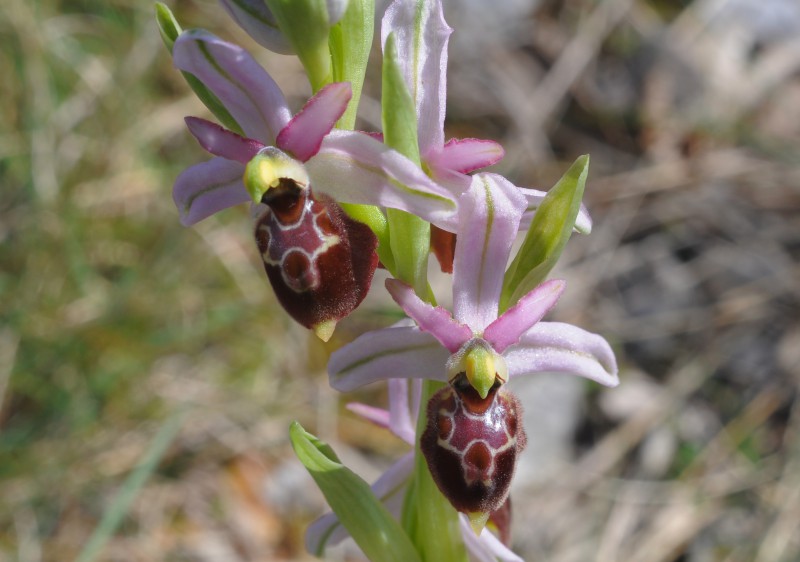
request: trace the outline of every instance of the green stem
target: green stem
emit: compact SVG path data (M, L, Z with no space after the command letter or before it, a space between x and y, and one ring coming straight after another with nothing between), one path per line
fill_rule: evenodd
M337 127L342 129L351 130L355 127L357 112L367 67L373 39L375 9L374 0L350 0L346 12L340 21L330 29L329 45L333 69L333 82L349 82L352 90L352 97L347 109L338 122Z
M401 153L418 166L421 162L417 136L416 113L415 105L406 85L399 62L394 32L386 38L382 72L382 121L385 144ZM418 295L425 299L428 293L427 266L430 247L430 225L422 219L400 210L388 209L387 214L392 252L396 265L398 278L410 284Z
M441 493L433 480L419 446L420 438L427 425L427 412L425 406L433 395L446 384L436 381L427 380L423 382L420 411L417 423L417 440L415 462L407 494L404 503L401 522L414 543L423 562L467 562L468 558L461 534L457 512Z

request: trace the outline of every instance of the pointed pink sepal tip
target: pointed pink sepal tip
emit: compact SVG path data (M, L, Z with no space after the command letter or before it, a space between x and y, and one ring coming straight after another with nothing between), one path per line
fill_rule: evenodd
M502 353L506 348L517 343L524 333L541 320L553 307L566 287L566 280L554 279L543 282L524 296L513 306L507 310L484 330L484 337L494 348L498 353Z

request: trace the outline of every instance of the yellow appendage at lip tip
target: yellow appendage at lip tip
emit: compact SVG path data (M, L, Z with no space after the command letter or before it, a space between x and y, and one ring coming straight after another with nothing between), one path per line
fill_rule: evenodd
M313 326L312 329L316 336L324 342L328 342L331 337L335 329L337 323L333 320L328 320L319 323Z
M470 526L477 536L480 536L481 532L485 527L489 518L490 514L489 512L474 512L466 514L470 522Z

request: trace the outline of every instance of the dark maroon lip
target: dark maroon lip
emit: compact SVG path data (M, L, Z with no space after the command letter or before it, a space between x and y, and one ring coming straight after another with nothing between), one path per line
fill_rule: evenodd
M257 220L255 232L256 241L263 258L265 270L278 300L290 316L306 328L312 329L322 323L335 322L351 313L366 297L377 263L377 238L367 226L348 217L337 203L325 195L316 196L310 188L302 188L291 180L282 180L278 186L267 191L261 199L268 208Z
M491 513L501 508L507 499L518 456L525 446L526 435L519 421L521 410L517 398L498 381L484 399L467 383L465 375L459 374L450 385L437 392L428 403L428 422L421 439L421 448L433 478L442 493L457 510L467 513Z

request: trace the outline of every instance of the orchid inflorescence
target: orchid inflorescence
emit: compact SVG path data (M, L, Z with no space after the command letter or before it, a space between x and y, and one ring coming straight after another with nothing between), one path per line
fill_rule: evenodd
M388 381L389 409L351 403L350 410L389 430L413 447L370 487L339 461L332 449L294 422L290 430L291 444L334 510L310 525L305 544L316 555L350 535L370 561L522 560L509 549L510 504L508 494L517 459L526 442L519 401L505 384L513 377L540 372L569 372L611 387L618 383L614 354L604 338L568 324L542 321L565 289L565 281L547 278L573 231L589 233L592 223L581 201L588 171L588 157L580 157L549 192L518 187L500 175L478 171L499 161L505 153L496 141L475 139L444 139L448 28L440 0L393 0L382 18L382 133L353 131L372 38L375 0L220 0L224 8L251 38L270 50L299 55L315 94L294 116L278 85L247 51L204 30L182 30L167 6L157 4L157 21L175 65L220 123L187 116L188 130L214 158L187 168L176 180L173 194L183 225L191 225L229 207L249 201L254 206L256 244L278 301L292 318L327 342L339 321L363 302L379 264L391 273L385 288L408 318L389 327L365 333L332 354L328 366L331 386L345 392L375 381ZM437 305L427 279L428 256L432 251L452 278L452 312ZM521 248L511 260L512 243L522 236Z

